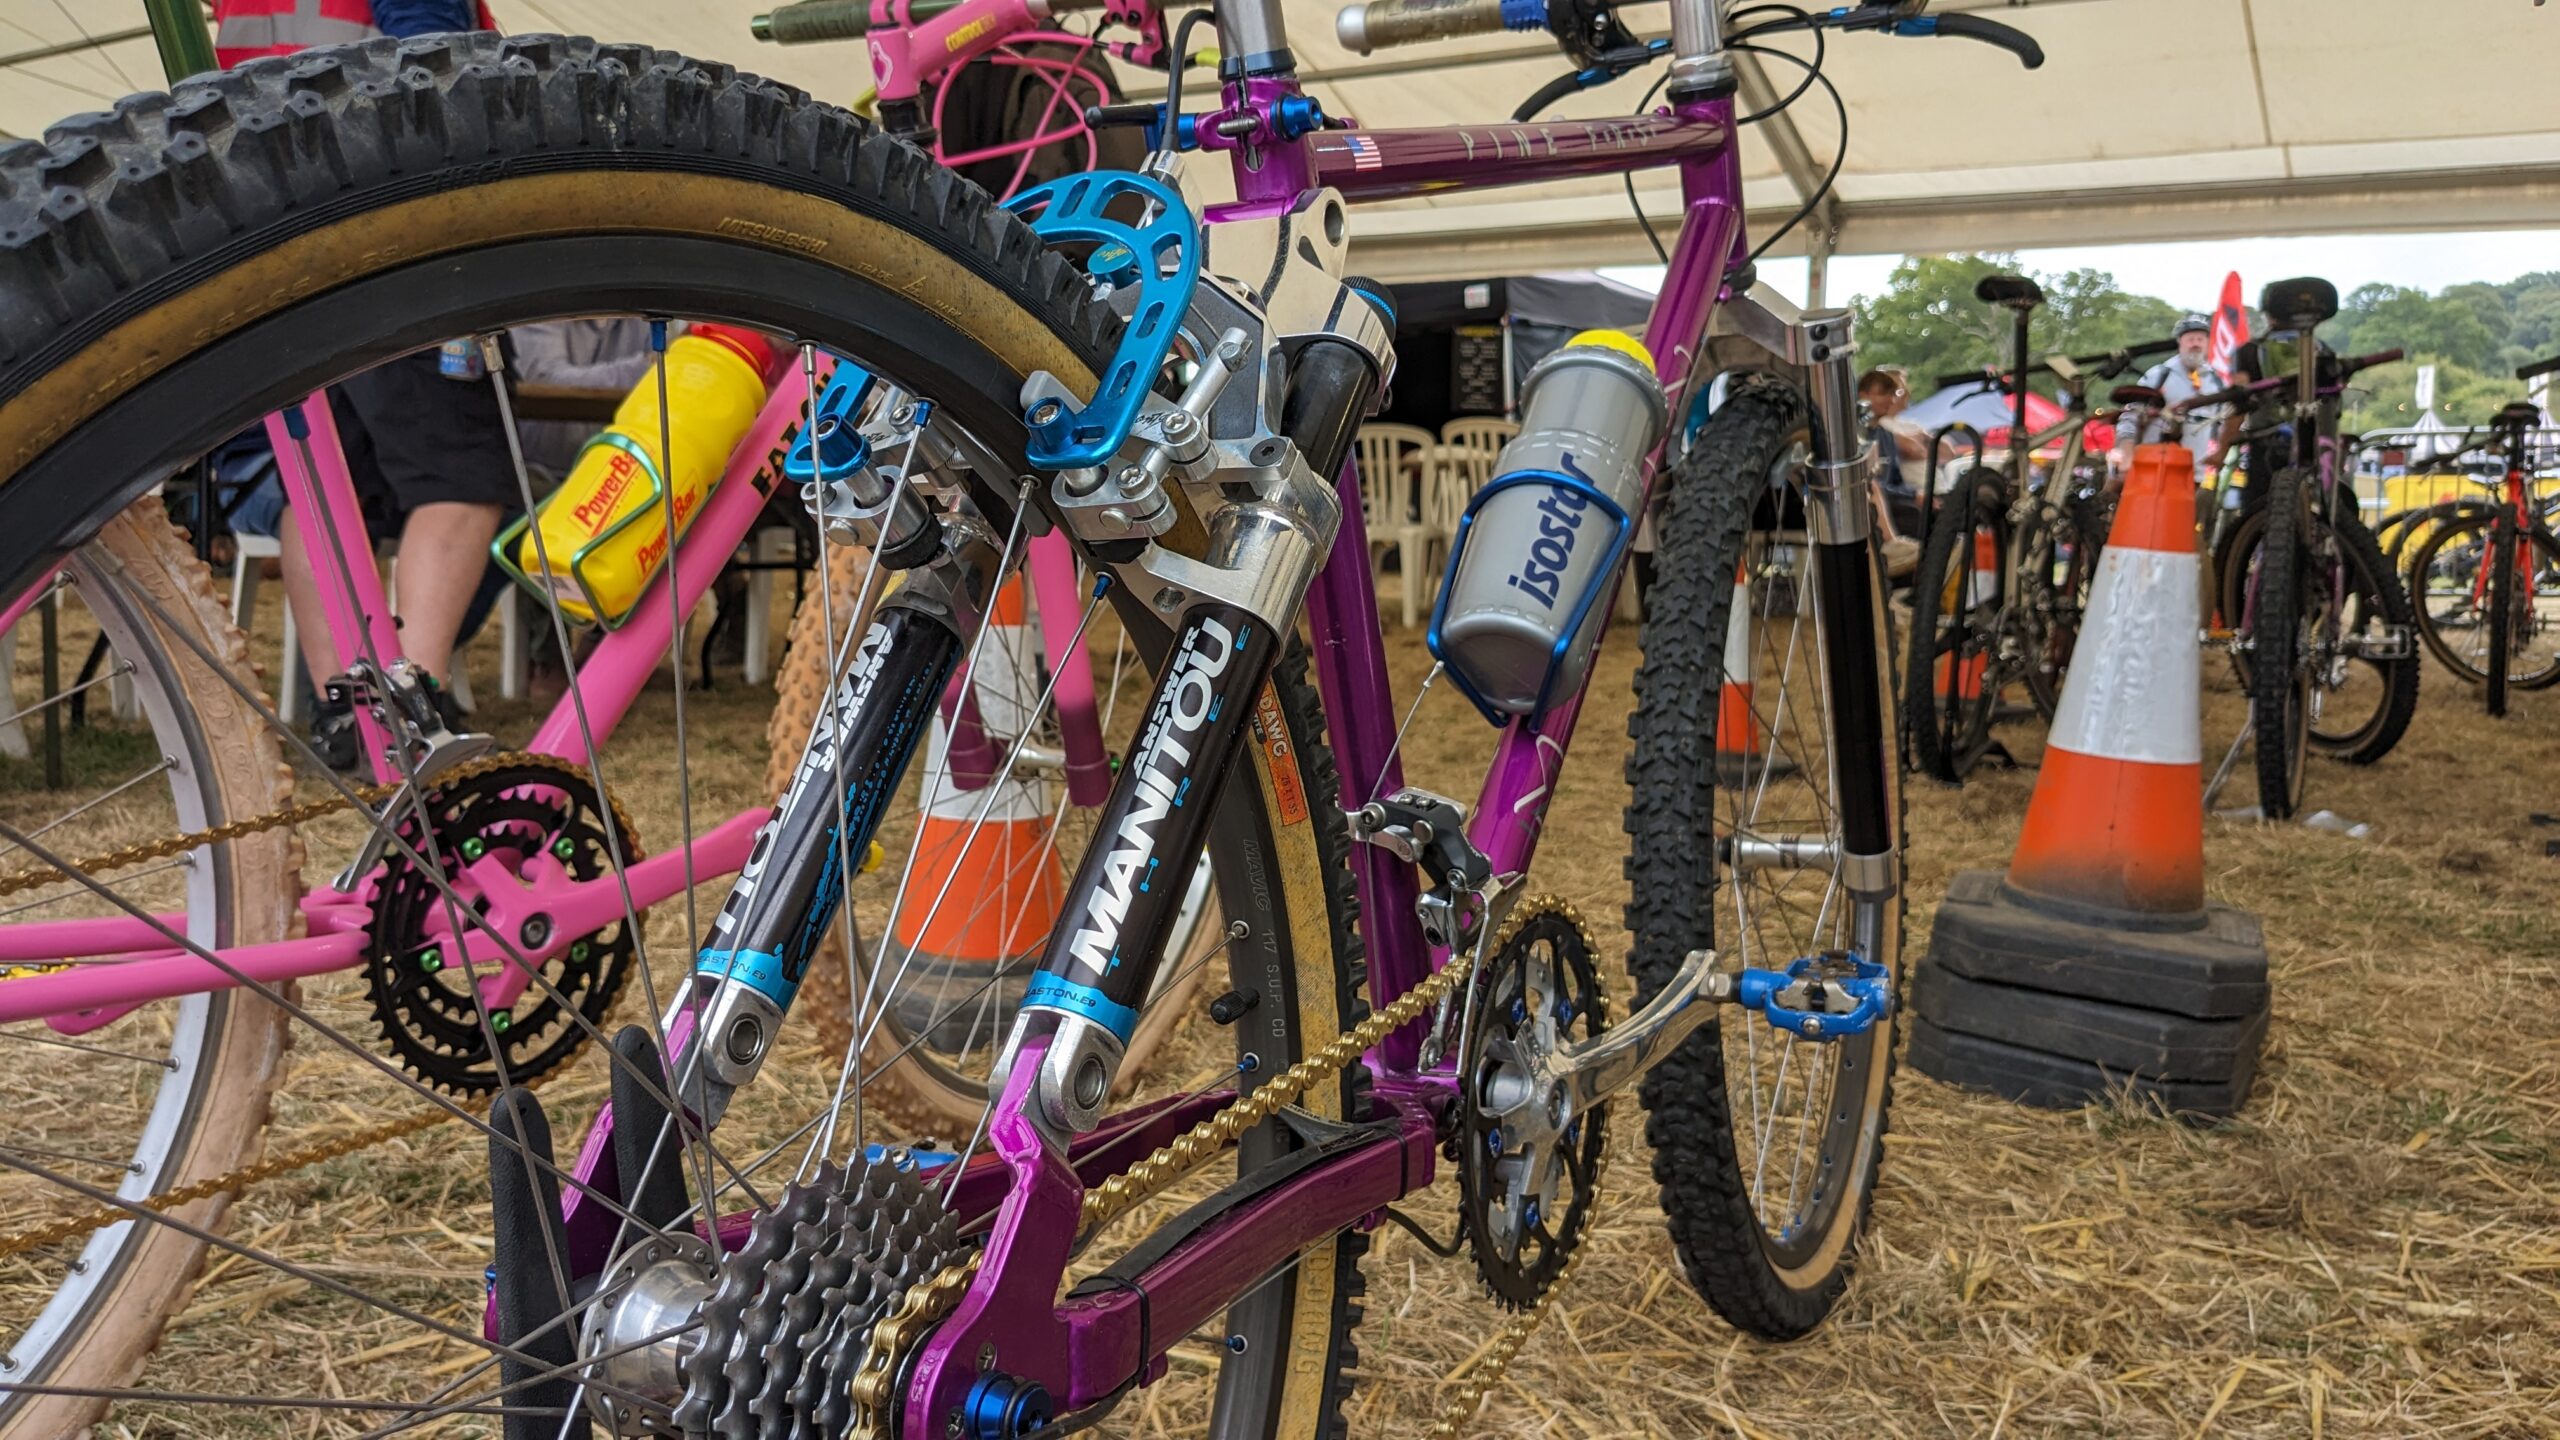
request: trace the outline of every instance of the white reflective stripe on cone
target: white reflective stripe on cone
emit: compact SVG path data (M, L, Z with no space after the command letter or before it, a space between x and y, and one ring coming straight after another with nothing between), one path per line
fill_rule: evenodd
M2200 764L2199 654L2199 573L2197 556L2112 545L2102 554L2094 581L2092 602L2082 624L2048 743L2089 756L2159 764Z

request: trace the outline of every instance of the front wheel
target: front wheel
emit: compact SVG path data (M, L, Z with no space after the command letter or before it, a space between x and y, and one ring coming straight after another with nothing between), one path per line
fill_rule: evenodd
M1752 520L1771 488L1792 481L1787 455L1803 424L1800 397L1775 381L1742 378L1673 475L1660 516L1657 594L1645 624L1628 763L1632 957L1640 1001L1659 989L1693 950L1711 947L1749 967L1781 969L1800 955L1850 949L1895 971L1902 928L1900 790L1893 745L1896 727L1877 572L1865 544L1814 544L1803 532L1754 530ZM1686 1275L1710 1305L1737 1327L1770 1340L1802 1336L1823 1320L1845 1290L1882 1152L1892 1065L1892 1013L1862 1036L1823 1044L1778 1031L1753 1014L1730 1012L1690 1035L1640 1086L1661 1200ZM1889 857L1858 885L1849 855ZM1737 596L1747 597L1744 623L1732 623Z
M2338 514L2311 517L2301 551L2307 564L2298 658L2308 669L2310 689L2303 725L2308 749L2351 764L2374 764L2395 749L2415 713L2422 673L2410 637L2417 624L2408 591L2370 530L2343 508ZM2267 515L2263 509L2240 521L2223 558L2228 593L2245 596L2266 533Z

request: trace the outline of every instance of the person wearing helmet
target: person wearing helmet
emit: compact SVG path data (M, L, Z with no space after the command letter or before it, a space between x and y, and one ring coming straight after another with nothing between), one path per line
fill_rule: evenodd
M2207 359L2211 327L2206 317L2189 313L2173 329L2178 351L2145 371L2138 383L2159 390L2169 405L2224 389L2222 381ZM2119 421L2113 458L2118 474L2128 469L2135 445L2166 442L2184 444L2201 469L2214 448L2217 406L2189 410L2182 418L2156 412L2139 425Z

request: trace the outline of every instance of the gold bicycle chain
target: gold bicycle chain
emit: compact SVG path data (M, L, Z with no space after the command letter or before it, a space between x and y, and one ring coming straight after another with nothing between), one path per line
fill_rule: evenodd
M1453 962L1273 1080L1208 1117L1085 1196L1080 1219L1089 1237L1218 1153L1252 1127L1270 1119L1319 1081L1355 1063L1390 1033L1419 1018L1447 992L1475 973L1482 956L1504 949L1529 921L1551 913L1563 916L1595 952L1597 947L1575 905L1559 898L1530 895L1514 906L1489 944L1478 948L1463 964ZM906 1352L954 1310L979 1269L983 1252L951 1265L909 1290L895 1313L877 1323L852 1386L854 1418L843 1440L888 1440L887 1413ZM1453 1440L1543 1318L1552 1299L1570 1277L1583 1247L1578 1246L1534 1307L1506 1323L1473 1380L1442 1410L1430 1440Z
M163 1214L203 1200L406 1137L460 1118L451 1111L436 1107L167 1191L133 1200L124 1206L101 1206L0 1238L0 1260L82 1236L131 1219L135 1208ZM355 785L356 801L340 796L290 807L256 817L132 846L62 869L44 864L0 877L0 898L76 873L96 874L336 813L361 803L374 806L400 793L401 785ZM447 785L515 766L546 768L586 781L587 769L561 758L525 752L501 752L458 765L436 777L436 785ZM610 802L621 833L631 834L629 820L618 800Z

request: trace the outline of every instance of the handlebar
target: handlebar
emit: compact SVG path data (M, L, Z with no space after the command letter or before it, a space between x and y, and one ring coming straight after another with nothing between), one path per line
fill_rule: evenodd
M2406 353L2400 347L2342 360L2339 368L2342 376L2356 373L2364 369L2401 360Z
M2529 380L2544 374L2560 372L2560 354L2546 359L2516 368L2516 378L2520 380Z
M1969 14L1949 14L1941 16L1923 16L1904 24L1929 27L1917 30L1907 28L1897 29L1895 33L1948 35L1974 40L2007 50L2017 56L2024 69L2039 69L2045 61L2044 51L2032 37L2006 24Z
M2170 338L2136 344L2117 350L2064 358L2074 368L2096 370L2102 373L2114 373L2105 368L2176 350L2176 339ZM1938 376L1935 383L1938 388L1971 383L1984 383L2007 389L2012 373L2002 368L1984 367L1977 369ZM2048 359L2029 365L2025 372L2029 376L2054 372Z
M1548 0L1368 0L1337 11L1336 38L1347 49L1362 55L1387 46L1513 30L1548 29ZM1905 4L1868 4L1838 8L1795 19L1783 19L1752 27L1751 35L1798 29L1876 30L1907 37L1950 36L1993 45L2017 56L2026 69L2040 68L2045 55L2034 39L2008 25L1969 14L1938 16L1910 15Z

